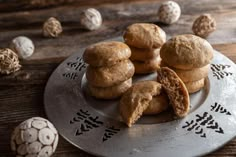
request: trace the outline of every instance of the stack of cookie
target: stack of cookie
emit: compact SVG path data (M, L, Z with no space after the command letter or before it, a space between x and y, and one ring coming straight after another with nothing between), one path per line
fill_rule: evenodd
M84 61L89 64L86 72L86 76L88 83L88 88L91 95L97 98L106 99L111 99L116 98L122 95L126 90L132 86L132 77L134 74L134 67L132 63L129 59L131 55L131 51L129 47L125 44L121 42L112 41L108 42L103 42L92 45L85 49L83 56Z
M160 55L162 59L162 66L167 66L174 70L177 74L182 80L187 88L189 93L193 93L198 91L202 88L203 88L205 83L205 79L208 75L208 73L210 65L209 65L213 57L213 49L212 47L206 40L194 35L188 34L186 35L179 35L174 37L166 42L162 47L160 51Z
M154 24L144 23L137 23L129 26L127 28L125 32L123 37L126 44L130 47L132 54L130 59L131 59L135 67L135 73L140 74L151 73L156 71L160 64L161 60L159 53L159 48L163 45L166 40L166 35L164 31L161 28Z

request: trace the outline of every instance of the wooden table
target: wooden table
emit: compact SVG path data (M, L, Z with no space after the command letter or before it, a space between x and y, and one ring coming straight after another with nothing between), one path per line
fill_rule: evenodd
M19 71L8 76L0 75L0 157L13 156L10 150L10 135L16 125L25 120L31 117L38 116L46 117L44 110L43 98L44 88L48 78L52 72L60 63L64 59L74 52L93 43L122 35L123 30L131 23L140 22L147 22L156 23L164 29L169 37L178 34L191 33L191 26L195 18L203 13L211 13L215 18L217 22L217 30L210 36L206 39L217 49L236 63L236 4L235 0L229 0L225 1L219 0L207 0L203 1L187 0L189 1L181 0L178 1L182 9L182 14L180 20L175 24L169 26L158 23L156 13L161 1L162 0L148 1L141 0L137 1L123 1L115 0L116 4L109 3L108 0L86 2L78 0L72 0L69 4L50 7L43 8L48 5L39 6L35 5L29 6L18 3L0 2L0 47L8 47L9 42L15 37L20 35L24 35L30 37L34 41L36 48L34 55L27 60L21 62L23 68ZM91 6L97 8L101 13L104 19L103 26L98 31L89 32L80 28L78 16L82 10ZM42 37L42 24L50 16L57 17L62 23L65 32L57 39L46 38ZM76 148L70 144L61 137L59 143L58 147L54 156L63 157L89 157L92 156ZM236 156L236 138L223 147L207 156L215 157L224 156ZM13 11L14 9L19 11Z

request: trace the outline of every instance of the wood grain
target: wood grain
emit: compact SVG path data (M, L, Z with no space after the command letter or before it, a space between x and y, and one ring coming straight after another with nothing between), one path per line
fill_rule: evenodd
M135 1L133 0L93 0L86 1L84 0L0 0L0 12L8 12L13 10L17 11L28 10L37 9L50 8L59 6L64 5L74 5L83 6L94 5L98 5L108 3L113 3L111 4L124 2L131 1ZM134 0L136 1L138 0Z
M0 14L0 47L8 47L9 42L16 36L23 35L30 37L34 42L36 47L36 51L33 56L27 60L21 61L23 68L19 71L10 75L0 75L0 156L5 157L14 156L10 150L10 135L16 125L28 118L35 116L39 116L46 117L43 104L43 98L44 88L49 77L54 69L67 57L71 54L93 43L119 36L121 36L124 30L129 24L137 22L149 22L158 24L167 32L168 38L174 35L187 33L191 33L191 25L195 18L202 13L210 13L216 18L217 24L217 30L211 35L207 39L213 46L217 50L221 52L236 63L236 4L234 0L229 0L225 1L219 0L207 0L203 1L187 0L179 0L178 2L182 9L182 14L180 19L176 24L170 25L164 25L159 23L156 14L157 10L160 5L161 0L155 1L128 1L128 2L116 0L116 4L111 4L111 1L103 0L98 4L94 0L87 3L83 2L83 5L79 5L82 1L76 1L76 4L61 5L63 0L59 1L56 7L32 10L35 7L22 7L24 11L19 10L15 11L9 8L3 9L6 4L10 5L13 0L9 0L5 3L0 1L0 10L4 9ZM85 30L81 29L78 17L82 10L96 3L95 7L102 13L104 21L102 28L96 31L89 32ZM62 23L64 31L62 35L56 39L46 38L42 37L41 28L44 21L51 16L56 16ZM58 148L54 156L63 157L92 157L92 156L76 148L67 142L61 137L59 143ZM236 156L236 138L220 149L208 155L209 157Z
M65 57L92 43L122 35L123 31L129 24L137 22L150 22L158 24L167 32L168 38L175 35L180 34L192 33L191 28L192 23L196 17L205 12L210 13L216 18L217 24L217 30L206 39L212 44L229 43L236 42L236 4L234 0L227 0L223 5L221 0L213 0L201 1L201 3L191 0L188 1L180 0L179 3L182 9L182 15L180 19L176 24L170 25L159 24L156 13L160 3L159 1L147 2L144 1L115 4L110 4L100 5L96 7L101 13L103 15L104 21L102 28L96 31L89 32L85 30L81 29L78 17L83 9L87 7L79 7L75 5L71 6L63 6L51 9L16 12L4 13L0 14L0 47L7 47L12 39L17 36L22 35L30 37L34 42L37 48L35 53L29 60L51 59L49 58ZM43 38L41 29L44 21L51 16L57 17L62 23L64 30L63 34L58 39Z

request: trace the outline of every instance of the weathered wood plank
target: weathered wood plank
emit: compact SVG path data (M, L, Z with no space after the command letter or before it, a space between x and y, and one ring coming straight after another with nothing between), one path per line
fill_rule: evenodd
M213 48L219 51L225 53L223 54L232 60L232 61L236 63L236 50L235 43L233 44L234 43L229 44L231 43L227 44L221 44L213 45Z
M87 1L83 0L0 0L0 12L10 12L14 10L15 11L30 10L35 9L50 8L63 5L76 5L81 6L98 5L108 3L113 3L111 4L124 2L131 1L139 1L137 0L97 0L91 0Z
M180 19L176 24L170 25L165 25L158 23L156 13L160 3L155 1L151 3L143 2L122 3L114 5L110 4L102 5L95 7L102 12L104 20L102 28L96 31L90 32L80 28L78 16L85 7L69 6L63 6L51 9L6 13L0 14L0 47L7 47L12 39L17 36L22 35L30 37L34 42L36 46L36 53L28 60L37 60L54 59L68 56L72 53L77 51L93 43L118 36L122 35L123 31L129 24L137 22L149 22L158 24L164 29L169 37L179 34L191 33L191 26L193 21L199 14L207 12L212 14L216 18L217 24L217 30L211 35L207 39L211 44L228 43L236 42L236 34L235 30L236 26L236 4L234 0L227 0L223 5L221 0L210 0L198 2L193 0L186 1L180 0L179 3L182 8L182 15ZM41 29L43 22L50 16L56 16L62 23L64 30L63 34L59 38L55 39L46 38L42 37Z

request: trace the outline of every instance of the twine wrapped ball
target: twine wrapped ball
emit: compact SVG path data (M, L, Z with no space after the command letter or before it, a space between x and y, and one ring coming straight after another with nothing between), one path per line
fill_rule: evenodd
M205 38L214 31L216 30L216 22L214 18L209 14L204 14L200 16L194 21L192 28L192 32L193 30L194 34L199 36L203 38Z
M11 49L17 53L19 58L21 59L25 59L31 56L34 52L34 50L35 48L33 43L32 40L27 37L23 36L19 36L19 37L14 38L12 41L10 45Z
M21 65L19 63L19 59L16 53L11 50L11 49L6 48L4 49L0 49L0 73L3 74L8 74L18 71L21 67Z
M162 3L158 11L158 15L160 22L167 24L172 24L178 21L179 18L181 14L181 10L179 5L177 5L179 4L173 1L167 1L163 3Z
M90 30L90 31L99 29L102 24L102 17L99 11L93 8L91 8L84 10L80 15L80 22L83 27L88 30Z
M46 37L54 37L54 38L59 36L59 34L61 34L63 30L61 25L60 21L59 21L55 18L54 17L50 17L47 21L46 20L43 26L43 35Z
M17 157L49 157L55 152L58 142L58 137L59 139L58 133L54 126L47 120L43 118L39 117L33 117L23 122L17 126L12 134L11 141L11 147L12 151L14 151Z

